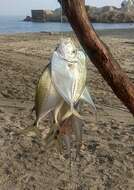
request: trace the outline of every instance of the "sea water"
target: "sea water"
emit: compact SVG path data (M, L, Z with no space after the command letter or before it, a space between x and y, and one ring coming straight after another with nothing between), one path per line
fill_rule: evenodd
M69 23L58 23L50 22L42 23L28 22L24 22L23 20L25 16L0 16L0 34L10 34L17 33L34 32L67 32L72 31L72 28L71 28ZM110 29L123 29L134 28L134 23L120 23L116 24L102 23L93 23L94 28L99 30Z

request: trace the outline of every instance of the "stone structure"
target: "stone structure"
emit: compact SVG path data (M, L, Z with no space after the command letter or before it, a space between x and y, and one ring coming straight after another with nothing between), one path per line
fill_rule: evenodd
M46 22L47 21L47 17L51 16L53 13L51 10L33 10L31 11L32 17L32 21L35 22Z

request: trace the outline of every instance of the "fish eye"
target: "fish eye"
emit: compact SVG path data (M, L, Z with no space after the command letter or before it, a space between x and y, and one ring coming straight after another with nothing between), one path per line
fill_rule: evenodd
M76 52L76 50L73 50L72 53L75 54Z

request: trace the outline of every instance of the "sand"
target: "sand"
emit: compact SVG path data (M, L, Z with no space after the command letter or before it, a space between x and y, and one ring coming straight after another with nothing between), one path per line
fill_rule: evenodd
M52 53L59 41L59 34L33 33L28 34L0 35L0 190L64 190L68 189L87 190L133 190L134 188L134 129L134 120L132 116L119 100L115 96L109 87L98 72L92 63L88 59L88 73L87 84L90 88L91 93L97 108L97 122L90 116L83 129L83 144L81 154L81 161L76 161L72 160L72 169L70 173L70 161L63 158L54 147L49 149L45 148L43 138L22 136L20 133L21 130L33 124L35 118L35 114L30 112L34 102L35 89L38 79L46 65L49 61ZM115 58L124 70L129 76L132 81L134 81L134 30L129 30L111 31L99 32L102 40L109 46L112 53ZM89 115L88 105L84 105L83 111L84 115ZM40 125L43 130L47 124L45 121Z

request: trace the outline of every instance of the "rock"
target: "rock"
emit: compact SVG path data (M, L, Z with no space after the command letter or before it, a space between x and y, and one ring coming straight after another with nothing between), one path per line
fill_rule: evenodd
M131 7L129 3L129 12L127 8L123 8L122 5L121 8L117 8L113 6L107 6L100 8L93 7L87 6L87 11L92 22L105 23L123 23L134 22L134 7L131 2ZM133 11L130 11L131 10Z
M96 22L100 22L111 23L125 23L134 22L134 14L126 13L119 11L111 11L109 12L104 12L100 14L100 15L96 17Z
M47 21L52 22L61 22L61 17L62 11L61 13L61 8L56 9L54 10L52 15L50 15L47 17ZM67 22L67 19L65 15L64 14L63 12L62 19L63 22Z
M28 22L32 21L32 18L30 16L25 16L27 17L23 20Z
M121 3L121 7L123 11L124 10L130 12L134 10L134 0L125 0Z

